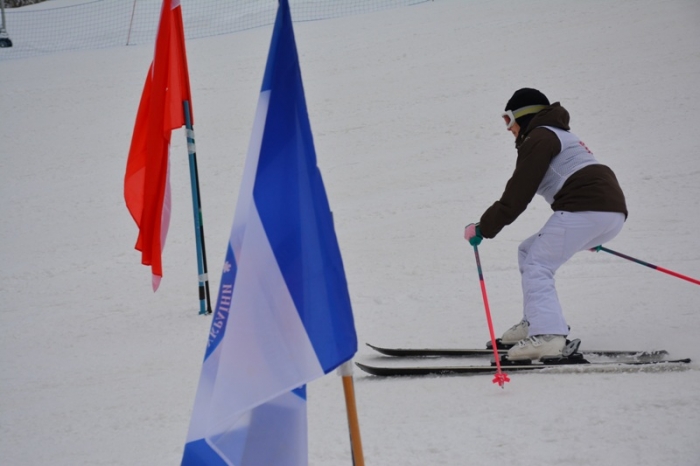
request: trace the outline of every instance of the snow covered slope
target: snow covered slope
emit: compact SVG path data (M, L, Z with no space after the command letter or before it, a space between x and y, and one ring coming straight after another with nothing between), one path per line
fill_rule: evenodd
M601 160L615 170L628 198L630 215L622 233L608 247L696 278L700 277L700 166L696 129L700 97L700 5L695 1L442 0L404 8L295 26L317 154L334 213L360 340L388 346L481 346L488 336L473 254L461 231L500 195L516 160L512 139L499 116L513 90L535 86L572 112L572 128ZM196 266L185 134L173 134L173 218L164 257L164 278L157 294L151 292L149 272L133 249L137 232L122 199L122 183L133 123L153 48L146 46L62 54L0 63L0 465L172 465L180 462L210 321L198 314ZM383 380L357 373L356 386L367 465L482 465L492 462L512 465L700 465L700 372L697 365L686 372L564 375L514 374L504 391L492 385L489 377ZM272 27L188 42L203 209L212 290L217 289ZM672 356L700 359L700 287L603 253L581 253L558 272L558 288L573 335L589 347L619 349L668 349ZM516 249L549 216L549 207L538 197L521 219L479 247L496 330L500 333L519 319L521 311ZM340 379L330 375L309 386L310 464L330 466L351 464ZM363 346L357 360L377 362L373 353Z

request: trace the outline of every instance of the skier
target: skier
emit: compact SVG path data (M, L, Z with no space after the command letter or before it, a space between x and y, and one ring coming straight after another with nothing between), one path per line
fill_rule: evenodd
M628 214L624 195L612 170L598 162L592 153L578 137L569 131L569 112L557 102L551 104L545 95L536 89L524 88L515 92L507 104L503 116L507 128L514 136L518 155L514 171L500 199L484 212L478 223L471 223L465 227L464 236L473 246L480 244L483 238L494 238L504 226L511 224L524 211L536 193L542 195L551 206L553 213L542 228L535 234L522 242L518 249L518 260L523 292L523 319L503 334L501 342L514 345L508 351L509 360L538 359L544 356L561 355L569 331L556 292L554 278L556 270L578 252L595 247L611 240L620 232Z

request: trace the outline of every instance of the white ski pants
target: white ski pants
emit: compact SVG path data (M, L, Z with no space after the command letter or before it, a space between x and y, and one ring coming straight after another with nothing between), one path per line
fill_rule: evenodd
M524 313L524 317L529 323L529 336L547 334L568 335L568 328L556 293L554 276L557 269L579 251L586 250L610 241L620 232L625 220L624 214L611 212L575 212L555 211L539 232L522 242L518 249L518 259L522 282Z

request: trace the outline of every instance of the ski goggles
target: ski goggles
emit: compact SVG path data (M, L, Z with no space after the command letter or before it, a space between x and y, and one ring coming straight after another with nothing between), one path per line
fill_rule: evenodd
M533 114L537 113L547 107L544 105L533 105L529 106L526 106L513 111L509 110L505 111L502 115L502 117L505 121L507 129L511 129L514 125L516 123L516 119L529 114Z

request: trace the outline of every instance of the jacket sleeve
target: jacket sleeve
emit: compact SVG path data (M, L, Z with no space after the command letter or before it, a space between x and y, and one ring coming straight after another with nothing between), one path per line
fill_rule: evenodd
M551 131L544 128L535 128L518 147L518 156L515 169L505 188L501 198L485 211L480 220L480 227L482 234L485 238L493 238L501 231L503 227L512 223L527 207L535 195L539 186L547 171L551 161L561 150L561 144L558 137Z

